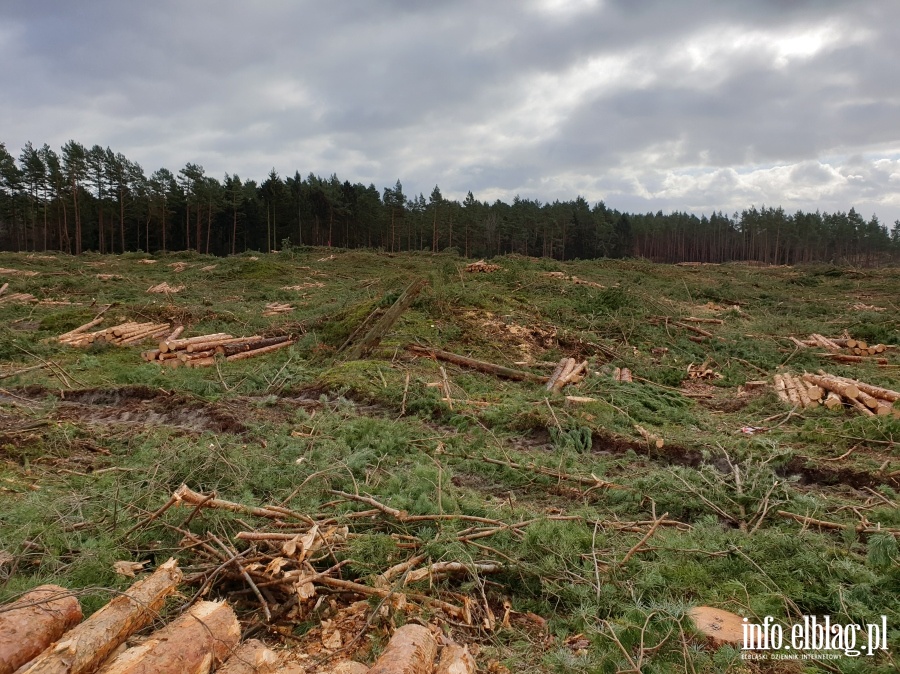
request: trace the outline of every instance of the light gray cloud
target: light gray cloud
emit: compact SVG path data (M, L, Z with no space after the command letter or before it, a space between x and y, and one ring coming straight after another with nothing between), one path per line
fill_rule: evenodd
M110 0L64 3L39 1L0 4L0 87L0 137L14 153L28 140L58 147L69 139L112 147L151 170L197 162L213 176L233 172L260 179L273 167L283 174L316 172L385 187L400 177L408 194L428 193L436 182L447 196L511 200L515 195L547 201L581 196L625 210L736 211L751 205L877 213L884 222L900 218L900 77L896 73L900 49L891 29L900 19L900 4L887 0L844 2L829 0L735 2L596 0L455 0L443 3L349 0L337 3L216 1L123 3Z

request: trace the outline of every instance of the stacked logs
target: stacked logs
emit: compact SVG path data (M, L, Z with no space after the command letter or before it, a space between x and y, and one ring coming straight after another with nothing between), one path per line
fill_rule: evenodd
M774 386L776 393L782 401L795 407L807 408L822 404L832 411L845 405L852 407L865 416L882 416L893 415L900 418L900 408L896 404L900 399L900 392L820 371L820 374L805 374L801 377L784 374L774 375Z
M546 391L560 392L566 385L577 383L584 379L588 363L586 360L579 364L574 358L564 358L560 360L546 385Z
M168 367L202 367L214 365L216 356L221 354L227 362L254 357L292 345L296 341L289 335L267 338L257 335L246 337L235 337L226 333L214 333L189 338L179 339L170 338L160 342L157 349L142 352L141 356L145 361L158 363Z
M483 259L469 264L465 267L465 271L469 273L491 273L501 269L500 265L488 263L486 263Z
M0 288L0 303L9 302L9 303L18 302L28 302L37 301L37 299L34 295L27 293L17 293L5 294L9 288L9 283L4 283Z
M865 341L847 337L835 338L829 338L817 333L813 333L806 340L801 340L791 337L791 341L799 348L817 347L826 349L828 358L842 362L860 362L865 358L882 354L897 347L892 345L878 344L870 345Z
M218 672L275 672L276 655L257 641L248 642L239 647L241 629L234 612L226 602L198 601L167 625L153 632L138 644L129 648L126 643L133 635L153 622L168 595L174 592L183 575L172 558L146 578L137 582L82 623L81 609L75 595L58 586L42 586L0 609L0 673L47 674L60 672L116 674L206 672L215 667ZM256 670L243 668L249 663L256 665Z
M121 346L126 346L138 343L147 339L156 338L171 334L179 333L184 328L176 328L174 332L171 326L167 323L148 323L128 322L93 332L87 332L102 322L103 318L98 318L58 337L58 342L76 347L87 347L94 343L105 342Z
M294 311L296 308L288 304L280 303L273 303L266 304L265 310L262 314L262 316L271 316Z
M129 647L133 636L152 622L166 597L174 592L182 574L172 559L84 621L76 595L58 586L42 586L0 609L0 674L92 674L177 674L215 671L219 674L294 674L308 670L289 661L293 658L287 651L281 657L255 638L241 642L241 627L232 608L224 601L196 601L176 618ZM441 636L439 628L410 623L397 629L372 667L346 659L336 662L328 671L349 674L476 674L476 661L466 647Z

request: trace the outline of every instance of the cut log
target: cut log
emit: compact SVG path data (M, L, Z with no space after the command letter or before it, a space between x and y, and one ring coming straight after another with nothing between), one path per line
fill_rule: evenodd
M191 338L160 341L159 349L162 353L183 348L190 344L205 341L210 341L217 338L227 339L234 337L226 333L215 333L204 335Z
M477 669L475 660L468 650L467 646L461 646L455 643L443 646L443 648L438 666L435 671L435 674L476 674Z
M708 331L702 329L691 325L679 322L673 322L673 325L686 329L695 333L703 337L712 338L714 335Z
M829 391L826 396L823 403L826 408L833 410L842 407L843 403L840 396L836 393Z
M792 405L795 406L803 407L803 405L798 392L796 383L790 375L784 374L783 379L785 384L786 392Z
M216 354L215 350L208 350L204 351L198 351L190 353L185 351L179 352L178 357L183 362L190 360L194 360L212 357Z
M574 372L577 366L576 360L573 358L568 358L566 363L562 371L559 376L553 384L553 385L547 389L558 393L566 384L570 375Z
M226 602L201 601L192 606L188 612L152 634L140 645L129 649L101 668L97 674L206 674L223 662L240 641L240 626L234 612Z
M215 348L216 353L224 354L226 357L240 353L250 351L291 341L293 339L288 335L273 337L269 338L255 337L243 342L228 343Z
M881 387L876 386L837 375L827 375L820 373L824 376L828 376L835 380L842 381L853 384L861 391L863 391L874 397L891 402L895 402L900 401L900 392Z
M773 378L774 386L775 391L780 400L786 404L791 404L791 401L787 393L787 390L784 378L781 374L775 374Z
M223 666L216 670L216 674L269 674L274 673L278 665L278 658L277 653L267 648L260 640L252 639L241 644L228 658Z
M887 359L881 358L873 358L866 356L830 353L826 354L816 354L818 355L838 362L851 363L863 363L872 362L881 365L887 365L888 363Z
M817 344L831 351L839 351L841 347L837 344L831 340L818 333L815 333L810 336L817 342Z
M2 295L6 292L9 287L9 283L7 282L0 286L0 295Z
M552 390L552 387L562 374L566 367L570 359L564 356L559 362L547 382L546 386L546 390Z
M175 560L171 559L156 570L151 576L136 583L124 594L113 599L89 618L66 633L63 640L46 650L22 670L20 674L87 674L94 671L121 644L132 634L149 624L156 616L166 597L174 591L182 576Z
M413 302L428 282L424 279L418 279L407 287L390 308L377 320L369 331L355 344L349 347L346 356L346 360L359 360L365 356L380 343L381 339L386 335L403 313Z
M855 408L864 416L875 416L875 412L874 412L857 399L850 399L850 402L854 408Z
M197 368L213 366L216 362L215 355L211 356L185 359L183 360L179 359L185 367L192 368Z
M60 335L58 339L62 341L74 336L84 333L103 322L103 318L99 317L66 333Z
M816 385L801 379L801 383L805 386L807 390L807 394L811 400L817 402L821 402L824 392L822 388Z
M814 384L819 386L825 390L832 391L843 397L850 399L855 399L859 393L859 389L853 384L835 379L828 376L823 376L811 374L804 374L803 379Z
M621 368L620 375L620 381L629 383L633 383L633 377L632 373L629 368Z
M258 348L254 348L250 350L226 356L226 361L235 361L254 357L293 345L294 341L289 339L289 340Z
M733 613L712 607L701 606L692 608L688 613L694 622L698 630L718 643L742 644L744 627L743 618Z
M66 589L55 585L42 585L27 593L11 604L4 606L0 614L0 674L11 674L21 666L29 662L56 641L68 630L79 623L83 617L77 598Z
M586 360L579 364L567 374L563 377L560 377L554 390L559 391L567 385L580 382L583 378L589 362Z
M167 337L165 341L173 341L179 338L185 329L186 328L182 325L175 327Z
M204 342L197 342L186 346L184 350L189 353L214 349L221 346L236 344L249 344L263 340L263 337L254 335L247 337L235 337L227 339L215 339Z
M814 404L808 393L804 382L794 376L790 376L790 378L794 388L797 392L803 408L808 408Z
M368 674L431 674L434 661L437 654L437 644L435 639L428 628L415 624L408 624L401 627L395 632L384 651L371 668Z
M530 372L518 370L474 359L437 349L431 349L409 344L406 349L414 354L459 365L504 378L520 381L529 381L544 383L548 381L548 377L534 374Z

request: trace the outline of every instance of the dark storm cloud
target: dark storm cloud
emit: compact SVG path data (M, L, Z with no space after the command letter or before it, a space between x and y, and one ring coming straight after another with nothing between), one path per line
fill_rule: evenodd
M511 198L516 194L545 201L583 196L623 209L737 210L762 203L793 208L878 212L884 221L900 217L900 126L900 77L895 73L900 50L891 28L900 18L900 4L892 2L783 1L737 2L598 0L464 0L429 4L410 0L250 3L201 1L128 3L99 0L77 3L35 2L0 5L0 87L0 137L15 154L26 140L58 146L71 138L114 148L151 170L199 162L213 175L231 172L259 179L273 166L281 173L316 173L385 186L400 178L408 194L428 193L436 182L448 197Z

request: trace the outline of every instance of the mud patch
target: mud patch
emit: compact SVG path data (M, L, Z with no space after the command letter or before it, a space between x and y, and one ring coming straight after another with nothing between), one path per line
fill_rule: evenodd
M221 405L214 405L182 395L142 386L130 386L112 389L104 388L62 392L52 392L31 386L23 393L34 399L53 397L59 400L51 416L55 420L118 424L134 424L144 426L169 426L193 432L205 432L243 434L247 429L235 416Z
M701 451L677 445L666 445L660 449L644 443L610 435L594 433L592 437L592 452L600 454L620 455L630 451L660 463L696 468L706 462L724 471L728 468L724 461L719 462L706 458ZM875 488L884 484L895 488L900 487L900 479L893 476L880 476L869 472L809 465L804 458L795 457L786 464L776 469L775 473L781 477L799 476L801 484L823 486L847 486L859 489L863 487Z

